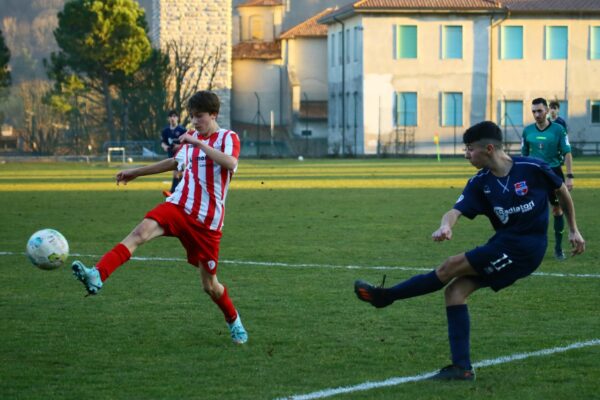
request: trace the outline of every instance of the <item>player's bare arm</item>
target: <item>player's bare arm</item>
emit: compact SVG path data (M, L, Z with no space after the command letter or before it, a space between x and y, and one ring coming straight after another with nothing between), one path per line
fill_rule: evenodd
M442 219L440 226L432 235L432 239L435 241L451 240L452 236L452 228L463 213L455 209L452 209L445 213Z
M566 168L566 173L565 184L570 192L573 188L573 179L568 176L573 176L572 161L572 155L570 152L565 155L564 163Z
M185 134L181 135L179 139L181 143L188 143L192 145L200 147L205 154L215 162L227 169L232 171L236 169L238 163L236 158L232 156L226 154L216 149L211 147L205 143L189 134Z
M116 178L117 186L121 183L126 184L130 181L140 176L151 175L168 171L175 170L177 167L177 161L173 158L169 158L153 164L141 167L124 170L117 173Z
M576 222L574 205L568 189L564 183L556 192L558 198L566 218L569 228L569 238L572 248L572 255L582 254L585 250L585 241L579 231Z

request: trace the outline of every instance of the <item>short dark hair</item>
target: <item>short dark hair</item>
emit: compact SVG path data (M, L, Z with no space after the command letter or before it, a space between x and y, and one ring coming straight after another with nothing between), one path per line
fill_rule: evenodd
M483 121L472 126L465 131L463 135L463 142L466 144L470 144L482 140L487 140L495 142L496 145L501 145L502 141L502 132L500 128L494 122L490 121Z
M554 100L549 102L549 107L552 108L560 109L560 103L558 101Z
M170 110L168 113L168 117L175 116L179 117L179 115L177 111L175 110Z
M547 99L539 97L541 98L536 98L532 101L532 105L535 105L542 104L546 107L548 107L548 105L546 100Z
M210 114L218 114L220 109L220 101L218 96L214 92L206 90L202 90L194 94L188 101L188 109L190 113L195 112L206 112Z

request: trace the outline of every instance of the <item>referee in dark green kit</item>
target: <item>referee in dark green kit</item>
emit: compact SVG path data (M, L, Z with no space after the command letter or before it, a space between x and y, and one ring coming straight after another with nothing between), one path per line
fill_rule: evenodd
M530 156L544 160L558 176L562 178L569 191L573 188L572 154L566 131L563 126L558 123L549 121L547 115L549 111L547 101L543 98L537 98L532 101L532 112L535 120L535 124L527 125L523 131L521 153L525 156ZM553 207L555 243L554 255L557 260L563 260L567 258L562 249L562 241L565 224L562 210L557 197L554 193L549 193L549 200ZM566 167L566 179L561 167L563 161Z

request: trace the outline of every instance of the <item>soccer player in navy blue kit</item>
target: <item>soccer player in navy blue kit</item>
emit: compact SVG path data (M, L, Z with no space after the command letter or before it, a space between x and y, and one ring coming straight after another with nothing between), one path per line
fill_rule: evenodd
M529 275L536 270L541 263L547 247L548 207L548 192L554 189L563 207L569 227L569 238L574 256L585 251L585 242L577 228L574 206L568 190L563 182L543 160L526 157L511 157L502 150L502 132L494 122L485 121L468 128L462 137L465 144L465 158L480 171L469 180L453 208L443 215L440 227L431 235L434 241L451 240L453 227L462 214L471 220L478 215L485 215L490 221L496 233L485 244L463 253L449 257L437 268L429 273L415 276L391 288L376 287L362 280L355 281L354 290L359 299L369 303L378 308L386 307L396 300L418 296L437 291L446 286L445 297L449 341L452 358L452 364L442 369L431 378L445 380L472 380L476 377L470 361L470 321L466 301L469 295L478 289L486 287L498 291Z
M164 128L161 133L161 146L167 153L168 158L173 158L180 146L179 137L186 132L185 128L179 125L178 121L179 117L178 113L174 109L168 112L168 119L169 125ZM171 186L169 191L163 191L163 193L166 197L170 196L180 182L179 171L174 171Z

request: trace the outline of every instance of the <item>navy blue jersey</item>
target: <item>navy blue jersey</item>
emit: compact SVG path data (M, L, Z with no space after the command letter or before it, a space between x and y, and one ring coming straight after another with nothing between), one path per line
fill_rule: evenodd
M512 157L513 165L507 176L497 177L488 169L484 168L469 180L454 207L470 220L479 215L486 215L490 221L497 234L507 234L519 237L530 235L541 235L546 236L548 223L548 192L559 188L563 182L550 168L543 160L527 157Z
M168 157L174 157L174 140L178 139L182 134L186 132L185 128L179 125L174 128L169 127L171 126L166 126L161 133L161 142L169 146L168 153Z
M554 122L559 124L564 128L565 132L569 132L568 131L567 125L565 120L559 116L552 122Z

